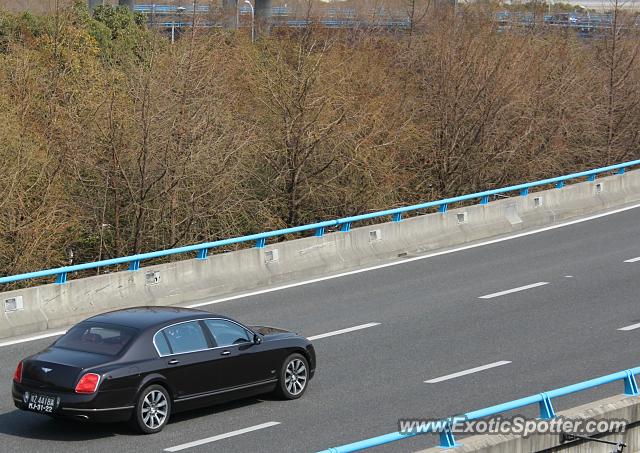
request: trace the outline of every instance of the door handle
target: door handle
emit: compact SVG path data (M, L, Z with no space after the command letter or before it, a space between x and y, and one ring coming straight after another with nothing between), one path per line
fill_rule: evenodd
M173 359L168 362L169 365L174 365L179 363L179 360L175 359Z
M225 350L220 354L225 356L230 354L230 351L229 350Z

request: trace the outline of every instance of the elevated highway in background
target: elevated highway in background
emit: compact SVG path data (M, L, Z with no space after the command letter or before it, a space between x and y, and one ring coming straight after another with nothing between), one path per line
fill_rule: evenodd
M411 19L403 9L396 10L382 7L363 11L358 11L352 7L332 6L316 8L311 12L284 6L272 6L269 2L256 11L257 21L267 21L271 26L296 28L314 25L330 28L360 28L407 29L411 28ZM564 28L574 30L584 37L601 35L612 27L613 19L610 3L595 2L576 4L576 11L557 13L550 10L543 14L539 13L510 11L498 11L493 14L493 18L500 30L534 27ZM191 4L181 7L171 4L156 4L140 3L133 6L134 11L145 15L148 25L155 28L179 28L191 27L195 17L196 26L205 28L218 27L246 28L251 26L251 7L246 4L229 4L227 9L203 4ZM624 18L617 27L640 28L640 16L630 21ZM624 8L628 10L634 9L635 3L625 3ZM585 8L599 11L599 13L589 12ZM232 21L229 17L235 15Z
M95 425L58 421L15 410L9 397L11 376L17 361L45 347L53 338L26 341L2 340L0 347L0 395L0 450L5 451L59 452L78 451L106 452L211 451L310 452L396 430L398 418L442 418L638 365L640 338L640 208L631 205L610 214L508 239L485 243L434 256L418 256L370 269L360 269L338 277L297 283L283 289L270 289L225 301L193 301L202 308L234 317L248 324L280 325L315 339L319 369L305 397L292 403L270 399L253 399L176 416L162 433L151 436L132 435L125 426ZM553 401L558 410L619 392L619 388L604 388ZM436 437L425 435L381 447L377 451L415 451L438 443Z

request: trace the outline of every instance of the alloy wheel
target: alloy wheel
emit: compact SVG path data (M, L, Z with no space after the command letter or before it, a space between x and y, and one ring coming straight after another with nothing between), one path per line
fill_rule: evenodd
M151 390L144 398L141 410L143 423L150 429L154 430L161 426L165 423L167 416L167 408L168 404L165 396L160 390Z
M293 395L299 395L304 389L306 385L308 376L306 367L302 360L296 358L292 360L287 364L285 372L285 385L289 393Z

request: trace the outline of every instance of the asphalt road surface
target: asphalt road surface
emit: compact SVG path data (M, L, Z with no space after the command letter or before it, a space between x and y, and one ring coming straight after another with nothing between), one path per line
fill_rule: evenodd
M54 420L14 409L10 393L11 377L18 360L47 346L52 338L0 346L0 452L150 452L173 451L198 452L310 452L398 430L399 417L436 418L466 412L640 365L640 329L618 330L640 322L640 261L624 262L640 256L640 209L632 209L616 214L518 238L341 277L205 306L210 311L235 317L245 323L281 326L311 337L347 329L343 332L315 339L319 368L304 398L292 402L268 398L252 399L175 416L162 433L150 436L134 435L123 425L98 425ZM621 382L553 401L557 410L623 392ZM436 445L436 436L424 435L381 447L373 451L409 451ZM536 407L520 413L535 414Z

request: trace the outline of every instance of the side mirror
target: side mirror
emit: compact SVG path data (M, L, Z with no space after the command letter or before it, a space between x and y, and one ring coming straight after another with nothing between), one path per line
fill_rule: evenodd
M262 341L261 337L256 333L254 333L253 342L255 344L260 344Z

